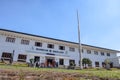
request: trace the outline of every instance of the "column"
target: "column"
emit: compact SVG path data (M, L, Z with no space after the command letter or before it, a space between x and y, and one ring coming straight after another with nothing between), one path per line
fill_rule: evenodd
M64 64L66 69L69 65L69 59L64 59Z

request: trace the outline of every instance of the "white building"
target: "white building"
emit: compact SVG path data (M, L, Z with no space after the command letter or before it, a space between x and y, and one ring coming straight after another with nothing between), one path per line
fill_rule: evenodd
M110 58L110 61L113 62L114 67L119 67L120 69L120 56L114 58Z
M13 59L14 61L25 62L31 62L28 60L33 59L36 61L39 61L41 63L46 63L47 66L49 62L50 63L53 64L53 61L58 62L58 65L61 66L69 66L71 62L73 62L77 65L75 66L79 66L79 56L78 47L78 43L74 42L67 41L56 39L46 37L30 34L19 32L9 30L1 29L0 30L0 59L3 58L5 60L10 60L12 55L13 55ZM82 53L83 58L89 58L92 62L92 67L102 67L104 64L104 60L106 59L115 58L117 57L117 53L119 53L119 51L115 50L108 49L99 47L92 46L90 45L82 44ZM115 61L112 61L114 62L110 65L117 67L114 64ZM14 52L14 56L13 54Z

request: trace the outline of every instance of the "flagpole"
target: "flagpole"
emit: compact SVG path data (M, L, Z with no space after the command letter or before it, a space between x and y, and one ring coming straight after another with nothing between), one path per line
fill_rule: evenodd
M79 52L79 56L80 64L79 62L80 66L80 69L83 69L82 64L82 50L81 52L82 48L81 45L80 32L79 20L78 9L77 12L77 16L78 28L78 43L79 41L78 46L79 50L78 48Z

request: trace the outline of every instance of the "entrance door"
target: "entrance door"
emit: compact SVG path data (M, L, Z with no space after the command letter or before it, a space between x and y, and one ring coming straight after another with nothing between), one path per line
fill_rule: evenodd
M110 66L110 68L113 68L113 63L111 61Z
M75 60L69 60L69 65L71 66L75 66Z
M34 62L39 62L40 61L40 57L38 56L34 56Z
M46 61L47 67L55 67L55 61L54 57L46 57Z

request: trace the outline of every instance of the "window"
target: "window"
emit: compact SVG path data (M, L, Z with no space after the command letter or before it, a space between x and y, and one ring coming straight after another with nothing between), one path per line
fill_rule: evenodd
M42 47L42 43L40 42L35 42L35 46L40 47Z
M104 52L101 52L101 55L104 56Z
M105 67L106 66L104 61L103 63L102 61L102 67Z
M59 65L64 65L64 59L59 59Z
M10 60L12 56L12 53L3 52L2 54L2 58L5 60Z
M107 53L107 56L110 56L110 53Z
M6 37L6 42L9 42L14 43L15 42L15 38L10 37Z
M69 60L69 65L71 66L75 66L75 60Z
M20 44L29 45L29 40L23 40L22 38L21 42L22 43Z
M87 53L90 54L91 54L91 50L87 50Z
M94 54L97 55L98 55L98 51L94 51Z
M74 52L75 50L75 48L69 47L69 51L70 51Z
M95 62L95 67L99 67L99 62Z
M65 46L59 46L59 50L65 50Z
M47 48L54 48L54 45L53 44L49 44L48 43Z
M84 53L84 49L82 49L82 53Z
M18 56L18 61L21 62L26 62L26 55L20 54Z

